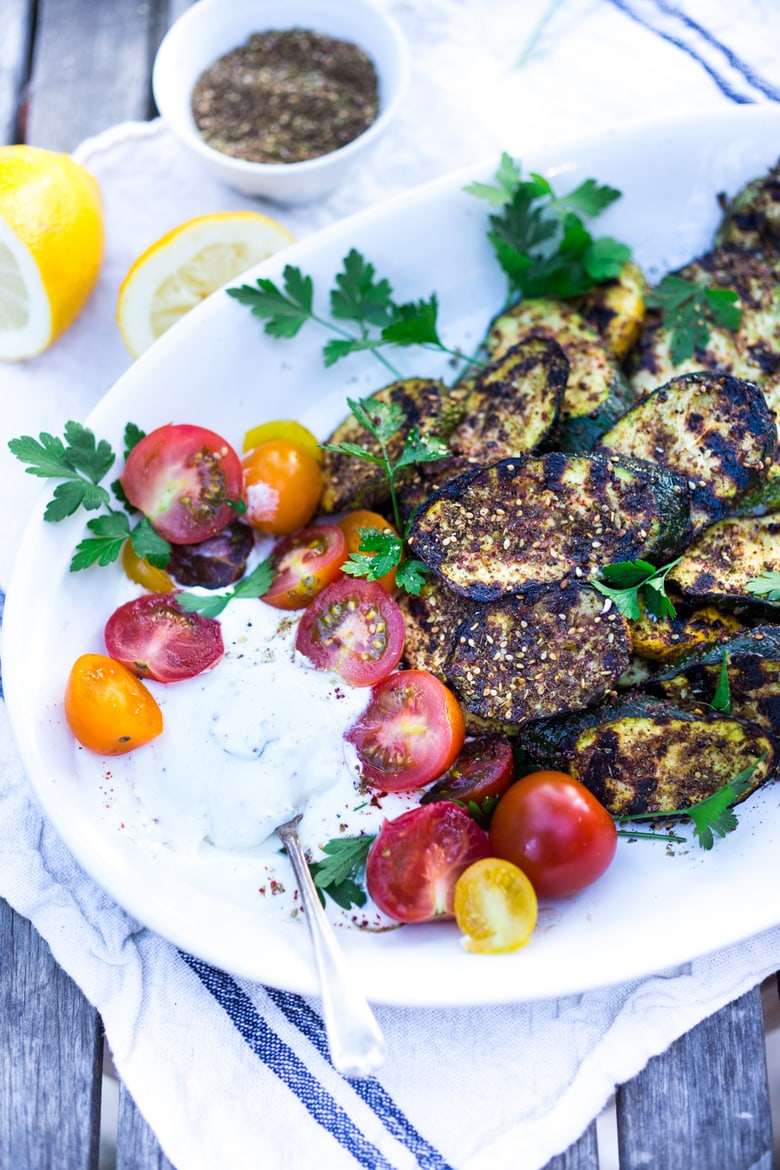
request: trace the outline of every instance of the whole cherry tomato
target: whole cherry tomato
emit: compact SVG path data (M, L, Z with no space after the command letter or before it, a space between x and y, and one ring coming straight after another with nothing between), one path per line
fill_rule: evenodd
M557 897L569 895L590 885L604 873L614 858L617 842L616 827L610 814L580 782L562 772L540 771L523 777L511 786L500 799L493 813L489 832L492 855L511 861L526 873L540 897Z
M266 535L279 536L289 534L308 524L315 514L323 489L323 476L317 459L310 449L285 439L272 439L249 451L242 461L247 508L246 518L254 528Z
M110 657L98 654L85 654L78 658L72 667L66 688L64 704L67 721L76 739L86 748L102 755L124 754L148 742L163 731L162 713L155 699L141 681L124 666Z

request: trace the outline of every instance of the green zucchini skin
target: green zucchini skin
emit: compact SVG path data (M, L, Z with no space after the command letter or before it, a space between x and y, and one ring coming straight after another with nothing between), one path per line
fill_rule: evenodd
M739 497L756 488L765 478L777 445L777 427L760 386L722 373L698 372L673 378L634 406L600 440L597 451L654 461L687 480L691 489L691 512L694 531L707 526L731 511Z
M580 780L614 816L669 812L687 808L711 795L751 763L765 756L754 772L750 787L741 800L777 774L778 746L774 736L752 722L711 712L695 712L668 702L632 694L616 701L572 716L541 721L524 729L523 744L527 752L546 767L556 767Z
M484 349L493 357L500 356L523 338L545 338L558 342L569 363L569 375L555 433L550 442L552 449L573 452L586 452L592 449L597 439L625 410L632 400L628 383L616 361L610 356L599 333L570 302L544 298L521 301L498 315L489 326Z
M697 347L692 357L674 366L671 359L672 330L658 309L648 311L641 337L629 364L629 376L636 397L640 398L676 376L703 370L715 370L754 382L762 387L772 408L777 410L780 393L780 307L776 295L780 259L732 244L726 244L698 258L674 274L701 286L732 290L738 294L741 313L740 327L733 331L709 321L709 339L706 345Z
M729 201L722 197L721 202L724 209L724 215L715 237L715 245L730 244L749 249L757 249L768 255L780 251L780 160L766 174L750 181Z
M455 455L486 464L534 450L551 435L558 418L569 373L569 362L557 342L541 338L528 338L509 349L477 376L463 402L463 417L451 435L450 446Z
M502 460L488 468L475 468L444 484L413 516L408 538L411 551L428 565L452 590L479 601L490 601L507 594L524 594L568 578L585 579L596 577L602 565L642 557L664 563L683 545L689 530L688 487L660 467L612 457L550 453L539 456Z
M670 572L667 580L688 598L701 602L715 602L780 618L780 604L765 601L747 589L748 582L768 571L780 571L780 518L776 513L761 516L729 517L714 524L702 532L686 549L679 563Z
M393 461L400 456L409 430L417 428L421 435L432 435L446 440L451 429L449 410L449 390L444 383L434 379L410 378L395 382L381 389L364 401L377 401L396 404L404 412L404 427L388 441L388 453ZM389 490L384 470L373 463L352 456L325 450L323 457L323 475L325 485L320 508L325 514L360 508L365 508L382 512L389 500ZM356 443L375 455L381 454L379 445L351 414L336 428L327 441L331 444ZM402 469L398 476L401 481L410 475L410 469Z
M726 658L730 697L730 713L736 717L756 723L775 736L780 735L780 627L764 625L743 632L715 646L709 646L687 654L674 665L655 675L643 688L652 696L667 699L687 708L698 708L712 704L721 674L724 654Z

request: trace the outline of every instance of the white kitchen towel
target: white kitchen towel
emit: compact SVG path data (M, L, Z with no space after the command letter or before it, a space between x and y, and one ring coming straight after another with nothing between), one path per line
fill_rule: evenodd
M118 1069L177 1170L298 1167L304 1162L328 1170L385 1167L395 1170L535 1170L575 1140L620 1084L691 1026L780 967L780 928L725 951L627 985L546 1002L461 1010L377 1009L390 1049L387 1063L376 1078L350 1083L335 1074L327 1059L318 1002L234 978L173 947L128 916L85 876L39 811L13 747L4 706L0 706L0 893L41 931L58 959L101 1013ZM104 192L108 250L99 287L79 321L49 352L30 362L0 368L1 407L0 480L5 507L0 528L0 585L6 588L24 517L40 486L7 454L6 439L43 430L60 433L65 420L82 418L130 363L113 322L118 286L132 260L164 231L194 214L257 206L284 222L299 238L382 198L502 149L532 160L534 145L633 118L780 100L780 6L771 0L689 0L675 6L658 0L386 0L410 39L413 63L412 86L400 120L375 153L326 203L293 209L249 201L202 177L162 124L120 126L83 146L77 155L93 170Z

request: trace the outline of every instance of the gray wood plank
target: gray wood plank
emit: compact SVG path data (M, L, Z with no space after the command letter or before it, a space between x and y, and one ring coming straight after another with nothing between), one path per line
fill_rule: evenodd
M51 952L29 922L14 913L5 901L0 900L0 1141L0 1167L15 1170L97 1170L102 1057L102 1031L98 1016L72 981L54 962Z
M150 75L152 56L152 31L156 18L155 3L140 4L135 0L113 0L109 3L96 3L91 0L39 0L37 29L33 56L26 141L46 148L70 151L86 138L120 122L147 118L151 112Z
M651 1060L645 1069L617 1093L618 1144L621 1170L692 1170L772 1170L772 1136L760 988L755 989L703 1022L673 1044L668 1051Z
M0 32L0 144L12 143L19 140L24 111L23 107L24 89L26 80L33 24L33 0L3 0L2 17L2 28Z
M585 1131L578 1141L561 1154L553 1158L543 1170L599 1170L599 1162L596 1124L595 1120Z
M116 1170L174 1170L173 1165L162 1151L152 1131L138 1110L131 1095L120 1081L117 1142Z

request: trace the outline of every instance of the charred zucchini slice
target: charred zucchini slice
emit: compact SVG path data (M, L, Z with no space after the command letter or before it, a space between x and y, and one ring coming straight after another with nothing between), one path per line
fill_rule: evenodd
M645 302L647 291L647 282L639 266L633 261L626 261L617 278L596 286L574 302L580 313L597 331L611 357L621 366L625 363L640 335L646 311Z
M722 611L713 605L696 607L674 599L675 613L674 617L656 617L643 609L642 616L637 620L629 620L629 632L634 653L646 661L657 663L675 661L697 647L724 641L743 628L742 622L732 614Z
M708 797L753 762L765 756L753 774L748 795L776 773L777 747L774 737L752 722L711 712L700 714L669 703L630 695L616 702L563 719L545 720L524 729L524 744L544 765L558 768L578 778L614 816L682 810Z
M688 654L671 668L653 677L645 688L649 694L670 700L688 708L712 704L720 678L724 654L726 659L732 715L758 724L776 736L780 733L780 626L764 625L742 632L723 643Z
M777 426L761 389L753 383L719 373L701 372L678 376L654 391L630 410L603 436L596 450L653 461L688 480L691 491L691 515L694 529L704 527L727 514L741 495L755 488L765 477L777 443Z
M569 371L569 363L557 342L540 338L530 338L512 347L478 375L463 403L463 417L450 439L452 450L457 454L484 464L533 450L550 435L558 417Z
M463 622L468 619L480 608L479 604L451 591L439 579L431 578L423 586L419 594L400 593L398 600L405 623L404 663L411 669L425 669L433 673L443 682L447 677L445 666L457 631Z
M762 386L772 407L777 409L777 388L780 383L780 303L776 297L779 261L734 245L723 245L681 268L676 274L694 283L713 288L731 289L738 294L741 311L741 324L735 332L709 321L709 340L706 346L697 348L692 358L675 366L671 359L672 331L659 310L649 309L641 338L631 363L631 382L637 397L642 396L675 376L704 369L717 370L758 383Z
M780 161L765 175L754 179L741 189L731 201L721 196L720 201L724 211L724 217L716 234L715 243L719 245L727 243L750 249L759 249L766 253L777 252L780 248Z
M686 550L679 563L671 570L667 579L688 597L704 601L721 601L740 606L765 607L769 613L780 613L780 604L765 602L747 589L748 582L768 571L780 572L780 518L775 514L760 516L726 518L706 529Z
M445 676L467 711L485 720L496 720L517 725L555 713L577 710L606 696L629 663L629 642L625 620L613 608L605 610L604 599L590 587L573 584L546 590L530 605L513 596L478 608L458 628L444 667Z
M494 318L487 335L486 347L489 354L500 356L520 340L527 337L538 337L554 340L560 345L569 363L569 376L563 398L554 446L565 451L590 451L600 434L623 413L632 400L627 383L617 364L609 355L598 332L569 302L540 298L521 302Z
M400 457L408 432L416 427L422 435L435 435L445 440L448 432L448 388L436 379L410 378L393 383L378 391L364 402L377 401L396 404L403 412L405 422L401 431L388 441L388 451L392 460ZM366 508L381 511L388 498L389 490L383 469L365 460L337 452L325 451L323 461L324 490L321 502L322 512L331 513L349 509ZM378 444L353 416L348 416L326 441L331 444L356 443L374 454L381 454ZM398 476L402 480L410 471L405 468Z
M493 600L505 594L522 593L569 578L591 578L606 564L640 557L668 561L685 539L688 528L688 488L662 469L610 457L551 453L541 456L503 460L488 468L475 468L446 483L413 517L408 540L414 554L431 567L454 591L478 600Z

